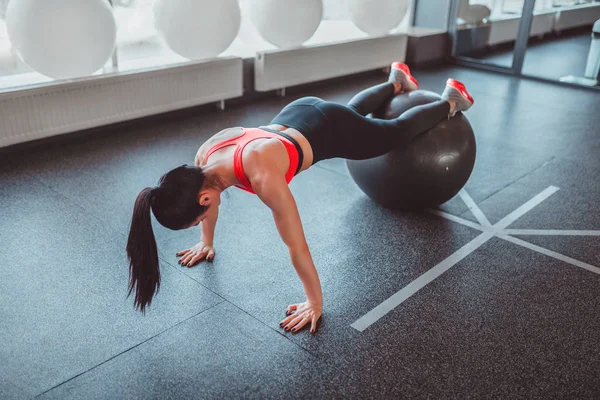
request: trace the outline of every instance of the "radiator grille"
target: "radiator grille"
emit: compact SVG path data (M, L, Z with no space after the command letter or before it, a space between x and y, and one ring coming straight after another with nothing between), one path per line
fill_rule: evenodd
M366 71L389 66L393 61L405 61L408 35L403 34L392 35L318 46L310 46L287 50L276 50L257 53L255 60L255 90L260 91L268 91Z
M123 74L103 75L70 82L53 83L20 90L16 89L0 93L0 147L46 137L104 125L174 110L238 97L243 94L242 71L242 59L232 57L200 62L194 62L147 71Z

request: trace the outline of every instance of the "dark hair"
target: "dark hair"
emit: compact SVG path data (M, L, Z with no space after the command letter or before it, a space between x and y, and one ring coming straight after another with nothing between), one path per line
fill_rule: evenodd
M202 188L208 184L206 176L200 167L183 165L170 171L161 177L158 186L154 188L147 187L140 192L135 202L128 240L126 249L129 261L129 297L135 288L134 307L143 312L151 303L153 297L160 287L160 273L157 247L152 227L151 209L155 217L160 224L172 230L178 230L188 228L202 214L206 211L207 207L199 205L198 196Z

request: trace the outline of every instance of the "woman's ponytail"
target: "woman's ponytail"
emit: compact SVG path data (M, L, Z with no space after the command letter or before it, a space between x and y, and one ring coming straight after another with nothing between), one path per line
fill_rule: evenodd
M150 188L145 188L139 194L135 202L129 235L126 249L130 264L129 269L130 276L128 298L135 289L134 307L145 313L146 306L150 305L153 297L160 287L160 275L158 253L156 242L152 227L151 214L152 199L156 189Z
M134 307L144 312L151 303L153 298L160 286L160 272L157 246L152 226L151 212L161 225L169 229L176 230L189 228L208 208L199 204L198 197L207 178L200 167L183 165L168 172L160 178L158 187L142 189L135 202L129 235L126 249L129 261L129 268L130 276L128 298L135 289Z

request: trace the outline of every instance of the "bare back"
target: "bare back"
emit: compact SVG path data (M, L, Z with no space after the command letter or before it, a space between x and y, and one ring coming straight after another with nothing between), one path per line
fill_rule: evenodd
M266 138L264 139L257 139L248 144L244 150L244 156L247 152L252 153L258 153L262 157L274 159L284 175L289 167L289 159L286 148L281 141L275 138ZM206 165L206 152L215 145L227 140L240 136L243 128L239 127L225 129L214 135L201 145L196 154L195 165L202 166ZM313 157L312 149L307 139L297 130L280 125L267 125L268 128L282 132L290 136L296 140L302 149L304 157L303 164L300 171L304 171L312 165ZM233 161L234 146L229 146L216 151L211 157L223 161L229 159Z

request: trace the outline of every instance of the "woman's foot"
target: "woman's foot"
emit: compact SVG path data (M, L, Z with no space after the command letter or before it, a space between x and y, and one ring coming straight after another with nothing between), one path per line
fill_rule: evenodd
M471 107L474 102L474 100L467 90L464 84L456 80L452 79L448 79L446 87L441 97L445 100L448 101L451 107L449 117L453 117L457 112L462 111L467 111Z
M388 81L394 83L396 90L395 89L396 94L404 92L412 91L418 89L418 81L411 75L410 70L407 64L398 62L396 62L391 65L391 69Z

